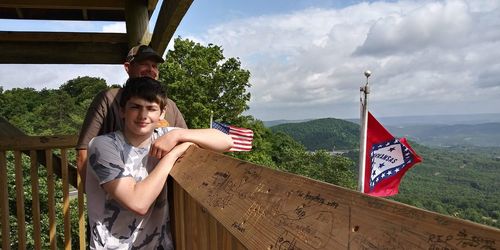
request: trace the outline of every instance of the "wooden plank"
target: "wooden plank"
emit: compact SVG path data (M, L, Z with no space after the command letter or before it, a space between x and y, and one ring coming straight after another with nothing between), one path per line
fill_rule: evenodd
M217 220L212 216L210 214L209 219L209 249L212 250L219 250L220 248L218 245L218 231L217 229L219 224Z
M52 158L53 155L51 150L45 150L45 164L47 167L47 175L48 207L49 227L49 231L50 249L55 250L57 245L56 233L55 200L55 184L53 167Z
M161 55L164 54L168 44L180 23L185 14L189 8L193 0L164 0L161 6L157 21L156 20L155 26L151 40L150 46Z
M25 220L24 197L24 187L23 183L24 179L23 174L23 168L21 156L21 151L14 151L15 180L16 186L16 202L17 220L18 242L18 249L26 249L26 235Z
M114 44L110 43L76 42L14 42L8 41L4 42L0 41L0 50L4 52L0 59L0 63L5 64L94 64L123 64L126 55L128 51L128 47L127 43ZM54 53L56 51L65 53Z
M0 41L21 42L58 42L93 43L103 43L120 44L127 43L127 34L123 33L94 33L90 32L88 33L66 32L38 32L16 31L0 31ZM122 56L125 57L126 53Z
M40 202L38 170L37 154L33 149L30 153L30 158L31 166L30 170L32 195L32 216L34 245L36 249L40 250L42 245L41 240L41 225L40 206Z
M8 189L7 180L7 169L6 152L1 150L0 151L0 211L1 221L0 219L1 224L2 242L2 249L6 250L10 249L10 234L9 211Z
M84 183L83 183L80 175L78 173L77 178L78 202L78 213L79 223L78 221L79 229L79 245L80 249L86 249L86 234L85 219L86 209L85 211L84 196L85 191L84 188Z
M63 148L71 148L75 146L79 137L75 135L69 135L67 136L20 136L0 137L0 150L33 150L40 149Z
M239 240L247 249L375 249L379 248L404 249L473 249L477 246L487 249L492 249L499 245L500 230L482 225L427 211L385 199L365 195L358 192L307 178L262 167L202 149L192 147L177 163L171 173L173 177L186 192L206 208L208 212L218 220L228 232ZM240 248L229 235L222 231L222 249Z
M209 218L210 216L205 208L200 204L193 199L192 200L197 204L196 213L198 232L198 236L196 240L197 240L198 244L198 249L203 250L208 250L209 248L209 239L210 235Z
M403 204L380 198L372 197L362 197L356 201L356 206L352 206L351 211L352 230L350 242L350 246L354 249L369 248L416 249L493 249L498 246L498 242L500 239L500 230L471 222L442 215Z
M0 117L0 138L3 138L11 136L26 136L23 132L16 127L9 123L7 120L2 117ZM3 145L3 143L0 143L0 145Z
M61 149L62 172L62 181L63 203L64 231L65 249L67 250L71 249L71 223L70 218L69 199L69 195L68 174L68 170L67 149Z
M173 209L170 213L174 215L174 225L173 229L176 231L172 233L175 237L175 249L183 250L186 249L186 238L185 234L186 230L185 223L185 219L184 221L185 216L184 211L185 211L184 200L184 195L185 191L181 188L177 182L173 181Z

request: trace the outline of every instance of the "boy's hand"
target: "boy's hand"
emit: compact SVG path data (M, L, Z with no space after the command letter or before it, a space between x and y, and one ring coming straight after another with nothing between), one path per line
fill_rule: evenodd
M155 140L151 146L150 150L149 155L157 158L160 159L172 150L179 142L179 138L177 132L178 131L173 130Z
M194 145L194 143L188 142L184 142L174 147L168 154L168 156L171 156L177 158L181 157L189 147L189 146Z

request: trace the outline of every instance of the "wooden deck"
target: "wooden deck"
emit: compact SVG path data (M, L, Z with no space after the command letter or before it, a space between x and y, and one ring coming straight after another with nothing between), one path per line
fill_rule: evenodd
M499 249L500 230L490 227L427 211L385 199L365 195L348 189L241 161L224 155L197 148L192 146L176 164L172 172L171 195L172 225L176 249L352 249ZM59 249L54 237L56 230L63 230L65 237L63 245L65 249L79 248L86 249L83 193L80 186L78 211L69 211L69 186L73 182L68 170L71 164L67 159L66 152L76 144L76 136L36 137L0 137L0 204L2 249L26 248L27 242L35 241L35 249L41 249L40 237L45 234L50 235L52 249ZM41 231L39 225L40 211L38 189L54 189L53 180L38 182L36 168L48 166L53 172L53 149L61 149L61 173L49 175L63 180L63 224L57 225L56 219L51 219L51 230L47 232ZM35 234L27 235L25 227L21 226L14 229L10 225L8 208L10 204L7 195L7 166L14 166L16 175L16 222L21 225L35 225ZM25 185L33 191L33 202L29 214L25 214L24 194L21 190L24 184L20 156L24 152L29 152L31 167L31 183ZM71 245L70 213L79 214L79 245ZM36 152L42 150L46 156L42 162ZM9 163L6 154L14 153L13 162ZM19 242L10 242L11 234L16 235ZM51 205L55 202L50 191ZM52 210L51 216L57 212ZM25 220L31 217L33 221Z

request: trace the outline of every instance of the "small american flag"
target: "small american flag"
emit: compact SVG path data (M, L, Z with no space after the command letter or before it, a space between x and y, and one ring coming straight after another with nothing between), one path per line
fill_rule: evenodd
M251 151L252 147L253 136L253 132L251 129L241 128L236 127L217 122L212 122L212 128L219 130L231 136L233 140L233 147L228 150L231 151Z

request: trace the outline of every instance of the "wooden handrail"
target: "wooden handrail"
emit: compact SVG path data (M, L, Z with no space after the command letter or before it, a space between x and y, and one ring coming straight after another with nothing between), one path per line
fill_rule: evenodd
M249 249L452 249L498 249L500 242L500 230L468 221L428 211L386 199L366 195L355 191L292 174L286 173L260 166L202 149L191 147L188 151L176 164L171 173L178 186L174 191L174 212L177 249L212 249L202 246L207 243L221 246L213 249L238 249L242 246ZM212 219L218 223L211 224Z
M28 136L24 135L18 136L14 136L4 137L0 138L0 150L20 150L24 151L31 150L40 150L58 148L74 148L78 140L78 136L74 135L47 136Z
M29 136L11 124L6 120L0 116L0 150L7 150L23 149L22 152L27 155L30 154L29 150L33 149L37 149L37 159L39 164L45 166L46 162L46 156L45 151L41 150L42 149L48 148L59 143L58 147L65 148L73 147L76 145L77 137L76 135L64 136ZM74 187L78 187L77 178L78 174L75 166L68 164L69 184ZM52 163L54 172L60 179L62 176L61 161L60 157L54 154Z

